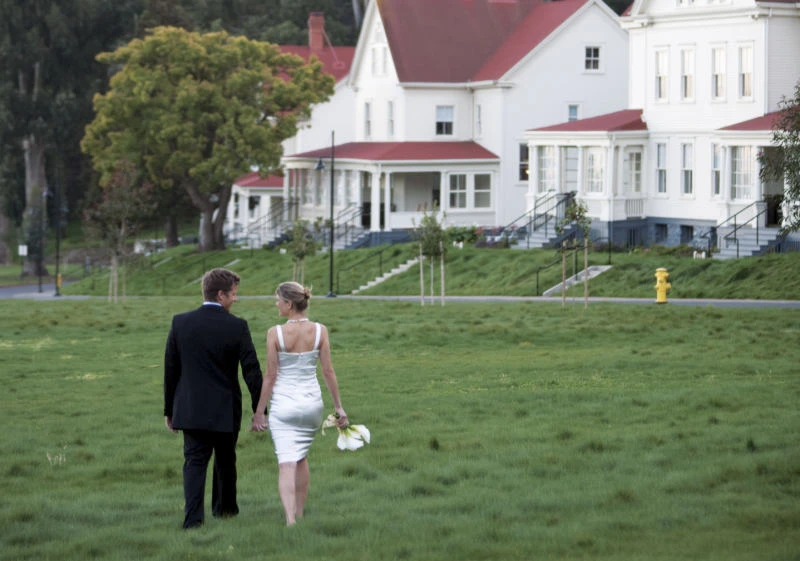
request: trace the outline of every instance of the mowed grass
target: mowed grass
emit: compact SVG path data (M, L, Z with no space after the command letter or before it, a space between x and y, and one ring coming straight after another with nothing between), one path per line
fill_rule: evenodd
M445 308L411 303L313 299L310 316L329 325L344 404L353 422L369 426L373 443L352 454L336 450L334 435L318 436L310 452L312 481L305 520L286 529L276 488L277 468L268 434L241 433L239 441L239 517L228 520L209 519L200 531L182 532L182 438L165 431L162 413L162 356L171 315L198 305L198 298L136 298L115 306L96 299L85 301L0 301L0 381L0 450L0 560L146 559L397 560L794 560L800 553L800 383L798 379L800 316L797 310L667 306L571 305L564 309L551 303L449 303ZM265 330L277 320L272 298L241 299L233 311L249 321L263 363Z

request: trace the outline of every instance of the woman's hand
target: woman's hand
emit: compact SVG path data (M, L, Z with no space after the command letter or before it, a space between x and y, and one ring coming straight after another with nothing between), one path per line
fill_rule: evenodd
M261 432L265 431L268 427L268 421L265 414L263 412L259 412L254 414L251 427L251 431L257 432Z
M347 427L349 424L348 418L346 413L342 407L335 408L335 412L337 420L337 426L342 429Z

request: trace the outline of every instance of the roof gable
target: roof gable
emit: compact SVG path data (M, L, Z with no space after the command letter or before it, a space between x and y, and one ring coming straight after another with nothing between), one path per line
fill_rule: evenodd
M538 4L544 4L543 0L376 0L400 82L424 82L443 83L472 81ZM487 67L481 75L499 76L508 69L531 49L527 50L511 62L502 57ZM518 53L519 47L508 46L509 53ZM571 3L575 0L561 0L556 4ZM520 35L516 42L524 43Z
M534 6L524 19L499 47L493 53L472 78L472 81L495 80L500 78L541 43L584 6L589 3L585 0L562 0L558 1L542 3Z
M281 52L293 54L300 56L305 60L309 61L312 55L319 59L323 67L323 71L333 76L337 83L349 74L355 50L355 47L350 46L346 47L338 46L336 47L328 46L322 49L312 49L308 46L283 45L279 45Z

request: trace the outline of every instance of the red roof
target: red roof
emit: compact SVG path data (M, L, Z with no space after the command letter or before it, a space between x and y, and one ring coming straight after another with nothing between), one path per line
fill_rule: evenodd
M474 75L472 81L490 80L499 79L515 64L530 52L579 9L586 4L586 0L561 0L536 5L525 18Z
M375 161L463 160L499 160L498 156L474 142L353 142L335 146L334 153L335 158ZM287 156L286 159L306 159L331 158L331 147L325 148Z
M234 181L234 184L243 187L262 187L283 188L283 176L276 174L270 175L263 178L259 176L259 172L255 171L240 177Z
M587 132L646 131L647 127L642 118L642 110L638 109L629 109L590 118L582 119L545 127L535 129L531 129L536 132Z
M778 120L781 112L775 111L756 118L731 125L720 129L724 131L772 131Z
M438 82L443 83L498 79L586 2L586 0L561 0L549 2L542 0L378 0L378 5L399 79L403 82Z
M328 46L322 49L316 50L312 50L309 46L279 45L280 50L285 53L289 53L297 55L308 61L312 55L316 56L323 65L323 70L334 77L337 83L348 75L355 52L355 47L351 47L340 46L334 47Z

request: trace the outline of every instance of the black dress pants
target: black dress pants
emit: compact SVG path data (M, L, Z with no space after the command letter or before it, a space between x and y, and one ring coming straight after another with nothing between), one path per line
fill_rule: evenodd
M207 468L213 452L214 457L212 490L212 514L218 517L235 516L238 512L236 484L237 480L235 447L238 439L238 431L230 433L199 430L183 430L184 438L184 460L183 472L185 503L185 516L183 528L192 528L202 525L204 518L204 498Z

